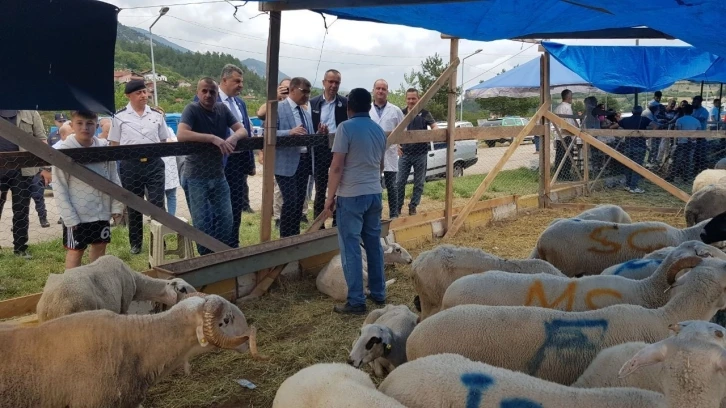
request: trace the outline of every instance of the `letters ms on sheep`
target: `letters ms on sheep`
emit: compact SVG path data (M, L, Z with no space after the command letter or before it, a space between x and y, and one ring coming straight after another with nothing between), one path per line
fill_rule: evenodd
M563 364L567 364L569 359L575 358L582 353L589 352L594 352L599 349L608 328L608 321L604 319L591 319L571 320L553 319L552 322L544 322L545 334L545 340L529 364L528 370L530 375L536 376L536 375L549 350L559 355L556 357L561 360Z
M468 390L466 402L466 408L478 408L480 405L486 390L495 384L495 379L483 373L466 373L461 376L461 382ZM512 398L508 399L504 399L500 401L500 408L542 408L542 405L527 399L519 398Z

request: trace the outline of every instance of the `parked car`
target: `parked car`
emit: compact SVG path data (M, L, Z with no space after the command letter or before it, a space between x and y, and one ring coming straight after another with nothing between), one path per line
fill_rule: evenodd
M478 162L477 151L477 140L461 140L455 142L454 157L454 169L453 173L454 177L459 177L463 175L464 169L469 168ZM447 142L428 142L429 148L427 159L427 164L426 179L432 179L446 175L446 166L447 146ZM410 171L407 182L413 182L413 172Z
M473 123L466 121L456 121L455 123L455 127L457 128L466 127L473 127ZM444 128L448 127L448 122L444 121L435 122L439 129L440 128Z
M529 119L523 117L505 116L507 117L492 119L478 119L478 126L487 128L491 127L510 126L524 126L529 123ZM485 142L488 147L494 147L497 142L503 143L506 142L512 143L513 138L500 138L502 139L486 140ZM533 136L529 135L524 138L525 141L533 142Z

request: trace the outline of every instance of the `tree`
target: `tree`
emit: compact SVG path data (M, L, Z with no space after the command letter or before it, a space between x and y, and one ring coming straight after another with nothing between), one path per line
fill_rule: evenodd
M538 108L540 102L539 97L521 98L517 98L498 96L499 97L487 98L478 98L476 101L481 109L488 111L500 117L505 116L527 116Z
M427 91L445 70L447 66L437 52L434 56L427 57L421 64L421 69L418 71L412 69L410 74L404 74L404 79L407 85L402 87L402 91L412 87L418 89L421 94ZM442 120L447 118L448 106L448 86L443 86L427 104L426 109L431 112L432 116L436 119ZM459 88L457 88L457 93L459 92Z

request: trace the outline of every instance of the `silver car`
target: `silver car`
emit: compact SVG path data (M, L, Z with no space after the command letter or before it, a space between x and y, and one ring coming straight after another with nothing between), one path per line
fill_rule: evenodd
M477 140L460 140L455 142L454 157L454 169L453 173L454 177L459 177L463 175L464 169L469 168L478 162L477 149ZM447 146L447 142L428 142L429 147L428 150L426 178L431 179L441 177L446 175L446 166ZM474 127L470 122L456 122L456 127ZM447 122L437 122L437 126L441 129L447 127ZM413 172L410 172L407 182L413 182Z

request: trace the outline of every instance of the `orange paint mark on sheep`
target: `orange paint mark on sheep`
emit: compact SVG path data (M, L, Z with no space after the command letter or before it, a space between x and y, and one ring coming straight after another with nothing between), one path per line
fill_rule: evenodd
M649 253L656 250L668 246L663 244L659 244L647 246L639 246L634 242L637 236L654 232L659 233L663 233L668 230L664 227L652 227L650 228L645 228L634 232L629 235L627 241L628 246L632 249Z
M548 303L544 292L544 288L541 281L537 280L530 287L527 296L525 306L539 306L547 308L554 308L565 300L566 302L565 311L572 311L572 309L575 297L575 293L577 286L577 281L570 282L560 296L551 303ZM533 304L537 298L539 304Z
M595 289L591 290L587 293L585 298L585 302L587 306L590 310L595 310L600 308L593 302L594 298L604 296L608 296L617 298L622 300L622 294L614 289L600 288L602 289Z
M605 231L617 230L619 226L615 225L613 226L604 226L596 228L591 232L589 236L590 240L594 241L602 245L603 248L593 247L588 248L588 251L601 254L612 254L617 252L621 249L622 245L620 243L608 240L604 235Z

